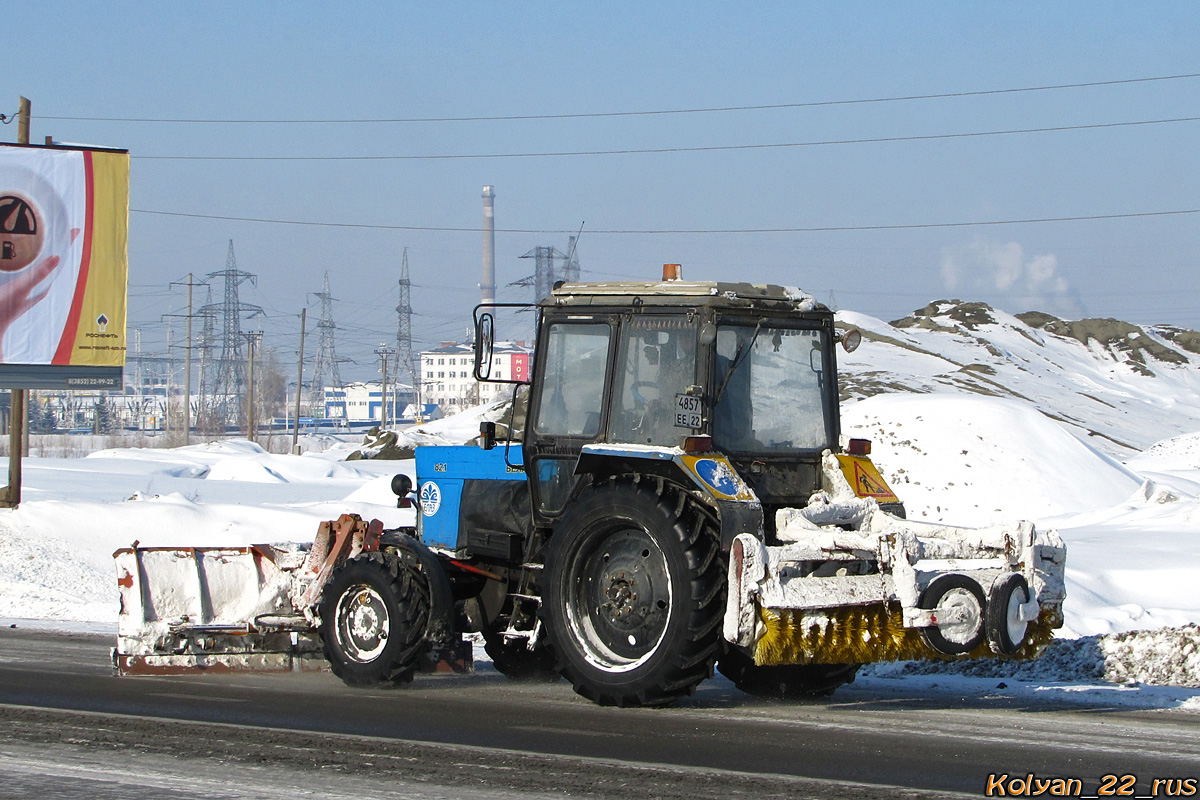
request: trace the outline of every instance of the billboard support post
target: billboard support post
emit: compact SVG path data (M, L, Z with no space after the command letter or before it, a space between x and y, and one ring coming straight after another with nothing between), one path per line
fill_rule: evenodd
M3 490L3 494L0 498L0 508L16 508L20 504L22 477L22 435L25 419L25 401L26 389L11 389L9 429L9 484Z
M24 449L24 433L26 422L26 413L25 406L26 390L13 388L10 392L9 445L9 482L0 499L0 507L15 508L20 504L22 479L22 456ZM18 144L30 144L31 101L23 96L19 100L18 123Z

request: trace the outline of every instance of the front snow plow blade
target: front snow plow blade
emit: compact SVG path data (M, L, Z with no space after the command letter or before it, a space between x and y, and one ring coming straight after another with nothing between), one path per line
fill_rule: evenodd
M118 620L118 642L112 657L117 674L175 674L187 672L249 670L285 671L322 665L321 648L307 618L294 612L289 597L291 582L289 559L301 564L305 554L285 551L270 545L229 548L127 548L115 552L122 608Z
M294 671L326 667L313 612L323 584L336 563L376 546L383 525L376 521L367 523L355 515L344 515L335 522L322 522L312 546L291 543L234 547L142 547L137 544L114 552L120 596L117 645L112 654L114 669L118 675L175 674L202 671Z
M904 520L883 511L873 499L856 497L839 483L838 463L827 456L823 472L836 500L826 492L818 493L806 508L779 510L776 520L778 546L767 546L754 535L740 534L731 546L725 638L743 649L759 665L865 663L895 660L973 658L1035 658L1063 623L1065 547L1055 531L1039 532L1030 522L973 529Z

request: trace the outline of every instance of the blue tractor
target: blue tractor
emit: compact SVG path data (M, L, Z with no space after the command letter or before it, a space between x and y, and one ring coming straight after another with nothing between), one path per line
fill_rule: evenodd
M309 640L342 679L354 686L404 682L431 660L463 661L463 634L480 632L497 670L515 679L567 679L578 693L602 705L665 706L693 692L717 668L745 692L787 699L825 694L851 680L863 662L916 658L1033 657L1062 622L1064 550L1056 533L1037 531L1029 522L973 530L906 520L903 507L869 459L869 441L842 440L835 347L856 348L860 332L836 328L833 312L796 288L673 279L660 282L565 283L539 304L531 382L518 385L506 419L484 424L476 445L416 449L416 484L402 474L392 482L402 504L416 501L416 528L382 531L379 524L327 522L312 549L292 554L263 546L245 554L259 583L220 613L212 596L169 625L138 606L139 597L168 596L172 565L152 566L156 554L135 550L118 554L119 582L128 588L126 633L119 633L118 668L168 668L172 650L212 658L223 640L225 665L265 659L246 634ZM475 377L492 381L496 305L476 308ZM224 551L194 571L206 575L238 566L238 556Z

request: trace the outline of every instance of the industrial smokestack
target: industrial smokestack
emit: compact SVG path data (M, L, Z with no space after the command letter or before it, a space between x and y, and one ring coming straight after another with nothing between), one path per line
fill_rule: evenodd
M485 185L482 192L483 204L482 276L481 289L481 304L495 303L495 266L494 243L495 238L494 219L494 200L495 194L491 185Z

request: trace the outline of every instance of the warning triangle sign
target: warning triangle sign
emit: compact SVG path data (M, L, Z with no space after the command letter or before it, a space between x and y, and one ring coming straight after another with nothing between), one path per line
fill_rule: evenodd
M896 500L895 496L874 470L866 469L860 462L856 461L852 463L854 468L854 488L857 495L861 497L871 497L879 499Z

